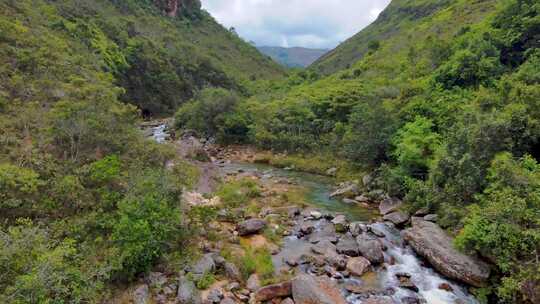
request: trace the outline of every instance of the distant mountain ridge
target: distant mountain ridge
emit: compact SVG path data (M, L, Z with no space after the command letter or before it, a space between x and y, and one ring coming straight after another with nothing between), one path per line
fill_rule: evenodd
M289 48L281 47L265 46L257 47L262 53L271 57L275 61L285 66L290 67L306 67L310 65L314 62L319 58L328 52L330 50L324 49L315 49L299 47L293 47Z

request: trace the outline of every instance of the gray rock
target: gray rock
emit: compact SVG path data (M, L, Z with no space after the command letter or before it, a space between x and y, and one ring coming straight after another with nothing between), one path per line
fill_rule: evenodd
M304 274L295 278L292 283L292 293L295 304L347 304L339 289L328 277L314 277Z
M367 174L363 176L362 181L362 182L364 186L365 187L369 189L370 186L373 180L373 179L372 175L368 174Z
M354 200L360 203L369 203L370 201L370 200L366 195L362 194L362 195L355 197Z
M385 235L384 231L380 229L377 226L371 225L369 227L368 225L368 230L376 236L381 238L385 237Z
M247 281L246 286L250 291L255 291L259 289L260 287L260 282L259 278L257 274L253 274L251 275L250 275Z
M300 232L305 235L311 234L315 229L315 227L314 222L310 221L306 221L302 223L300 227Z
M207 301L213 303L220 303L221 301L224 297L222 290L220 288L216 288L214 289L213 289L209 292L207 297Z
M313 244L315 244L325 240L329 241L333 243L337 243L337 236L335 230L335 228L333 224L328 224L323 227L319 230L312 233L309 239L309 241Z
M359 188L357 184L352 182L348 182L340 185L339 186L337 190L330 194L330 198L337 197L353 198L359 194Z
M438 221L438 215L436 214L427 214L429 215L425 215L423 218L425 221L436 222Z
M150 294L148 285L144 284L142 285L141 285L135 289L132 295L132 297L134 304L149 304L150 302Z
M228 297L224 298L223 300L221 300L220 304L235 304L237 303L234 299L230 297Z
M433 266L433 267L446 276L452 279L458 280L476 287L481 287L485 285L490 273L489 267L483 262L457 251L453 246L453 240L439 226L434 223L426 221L420 218L413 218L412 223L412 228L405 230L403 234L405 239L417 253L427 259Z
M384 261L383 249L381 243L376 239L370 237L365 234L357 236L356 240L359 252L364 257L372 263L372 264L377 265L383 263Z
M259 219L249 219L237 225L237 230L240 236L244 236L258 233L265 228L267 224L266 221Z
M354 222L349 224L349 230L351 233L353 237L355 237L367 231L367 229L366 225L360 222Z
M414 216L421 217L422 217L429 214L429 209L427 208L422 208L418 210L414 213Z
M386 198L380 203L379 208L380 213L383 215L396 211L403 205L402 201L396 198Z
M337 168L333 167L331 168L326 171L326 175L331 176L336 176L337 172Z
M345 216L346 215L337 215L332 221L332 222L334 225L336 231L342 233L346 232L348 229L348 222Z
M280 304L295 304L293 300L291 298L287 298L282 301L281 302Z
M357 242L352 236L344 235L338 242L336 246L338 254L339 253L344 254L348 256L354 257L359 255L359 248Z
M314 253L322 255L329 256L327 255L337 254L337 252L336 245L327 240L324 240L313 246L312 247L311 249Z
M228 278L235 281L240 281L242 280L242 276L240 271L236 266L235 264L228 262L227 261L224 265L224 270L227 277Z
M160 289L161 288L167 283L167 278L165 274L158 272L150 272L150 273L148 276L148 282L151 287L154 288Z
M179 304L201 304L202 300L199 292L194 283L182 275L179 279L179 284L177 296L177 300Z
M216 266L213 258L213 254L209 253L210 254L205 254L202 258L198 260L196 264L192 267L191 271L193 275L193 277L197 280L199 279L206 274L215 272Z
M401 211L394 211L396 212L389 213L384 216L383 219L391 222L397 226L401 226L405 224L409 221L409 214L406 213Z

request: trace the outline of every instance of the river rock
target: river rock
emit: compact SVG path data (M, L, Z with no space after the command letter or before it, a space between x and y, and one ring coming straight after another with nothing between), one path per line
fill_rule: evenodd
M391 213L384 215L383 219L391 222L397 226L401 226L405 224L409 221L409 214L406 213L401 211L396 211Z
M361 276L365 273L369 271L371 264L366 258L362 257L353 257L348 260L347 265L347 270L353 275L357 276Z
M193 277L197 280L199 279L206 274L211 273L213 273L216 267L213 257L213 254L209 253L210 254L205 254L203 257L198 260L196 264L192 267L191 271L193 275Z
M436 222L438 221L438 215L436 214L427 214L429 215L425 215L423 218L425 221Z
M356 240L360 254L372 263L372 264L377 265L383 263L384 261L383 249L380 241L365 234L357 236Z
M362 302L364 304L397 304L391 298L387 297L376 296L372 296Z
M235 304L237 303L234 299L230 297L227 297L223 299L220 303L221 304Z
M177 296L177 300L179 304L201 304L202 300L199 292L195 285L192 281L187 279L185 276L181 276L178 283L179 285Z
M258 302L262 302L271 300L275 298L279 298L288 297L292 295L292 282L289 281L281 283L267 286L258 289L255 295L255 300Z
M221 301L224 297L223 292L221 289L222 288L213 288L208 294L205 303L207 302L212 303L220 303Z
M336 231L340 233L343 233L347 231L348 227L348 222L345 216L346 215L337 215L332 221L332 222L334 225Z
M347 304L339 289L328 277L315 277L303 274L295 278L292 283L292 293L295 304Z
M476 287L481 287L485 285L490 273L489 267L485 263L465 254L458 252L453 246L452 238L445 233L439 226L434 223L426 221L420 218L413 218L412 227L404 231L404 238L418 254L427 259L439 272L452 279L458 280Z
M240 281L242 280L242 276L240 271L235 264L229 262L225 262L223 267L226 275L227 277L228 278L234 281Z
M386 198L380 203L379 208L380 213L383 215L396 211L402 206L402 201L396 198Z
M247 281L246 286L250 291L254 291L259 289L261 284L259 278L257 274L254 274L250 275Z
M132 297L134 304L149 304L150 302L150 293L148 285L144 284L143 284L134 290Z
M399 286L402 288L408 289L414 291L414 292L418 292L419 290L417 286L413 283L410 277L406 276L399 276L398 278L399 282Z
M368 225L368 230L373 234L378 237L383 238L385 237L385 232L381 229L378 227L374 225L370 225L369 227Z
M291 298L287 298L282 301L281 302L280 304L295 304L293 300Z
M312 233L315 229L315 227L314 222L310 221L306 221L302 223L300 227L300 232L304 235L308 235Z
M312 246L311 249L314 253L322 255L326 255L337 254L337 252L336 245L327 240L323 240L317 244Z
M344 235L338 242L336 246L337 252L348 256L355 257L359 255L359 250L358 245L355 239L352 236Z
M349 230L351 233L353 237L355 237L361 234L366 231L367 231L367 228L365 224L361 222L354 222L349 224Z
M330 194L330 198L337 197L353 198L356 197L359 193L359 188L357 184L352 182L347 182L339 185L337 190Z
M329 168L326 172L325 171L326 175L331 176L336 176L337 172L337 168L333 167L331 168Z
M330 223L326 225L325 225L319 230L312 233L309 239L309 241L313 244L315 244L325 240L329 241L333 243L337 243L338 239L336 234L334 225Z
M249 219L237 225L237 230L240 236L245 236L258 233L265 228L267 224L266 221L259 219Z

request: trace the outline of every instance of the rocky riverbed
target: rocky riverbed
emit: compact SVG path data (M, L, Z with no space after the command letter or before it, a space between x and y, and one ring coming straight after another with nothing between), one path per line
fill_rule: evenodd
M225 181L248 179L256 182L261 190L261 197L252 203L258 206L256 213L243 210L220 208L220 198L193 194L184 198L190 205L213 206L219 209L217 221L208 224L208 229L219 231L219 240L202 239L198 242L204 255L176 276L159 272L151 273L133 292L134 303L225 303L327 304L334 303L478 303L468 292L468 286L483 286L489 275L489 269L484 263L456 251L452 246L452 239L434 223L436 216L420 212L411 217L401 210L401 201L387 196L373 187L373 182L368 176L361 182L350 182L334 186L329 178L248 163L245 158L233 158L230 151L216 149L191 137L182 139L183 143L197 141L197 151L192 155L207 154L205 167ZM245 279L238 267L222 254L225 247L236 248L238 256L245 253L239 245L267 248L271 252L275 275L272 282L263 282L255 273ZM194 283L207 274L215 274L219 279L205 290L199 290ZM283 198L287 192L300 190L305 195L303 202L293 202ZM267 231L279 237L279 241L267 239Z

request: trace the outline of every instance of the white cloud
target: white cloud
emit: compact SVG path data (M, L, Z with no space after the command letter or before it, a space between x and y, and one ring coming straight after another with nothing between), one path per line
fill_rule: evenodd
M253 41L258 45L269 45L331 48L353 35L375 20L380 12L387 6L390 0L202 0L203 6L209 12L222 24L227 27L235 27L240 36L249 41Z

